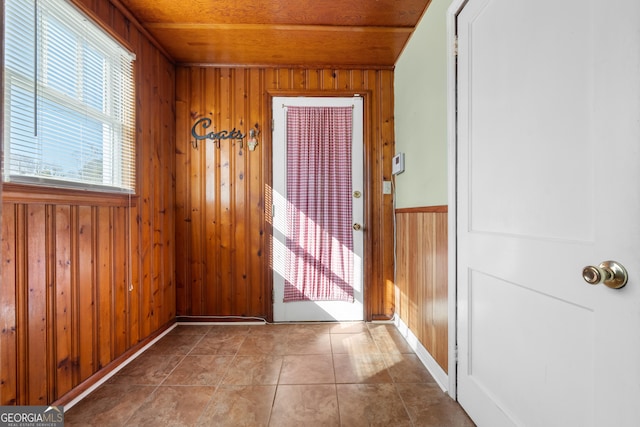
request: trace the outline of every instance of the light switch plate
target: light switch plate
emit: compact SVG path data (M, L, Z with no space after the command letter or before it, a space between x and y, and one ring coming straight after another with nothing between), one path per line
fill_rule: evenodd
M387 180L383 181L383 194L392 194L392 182L390 181L385 181Z

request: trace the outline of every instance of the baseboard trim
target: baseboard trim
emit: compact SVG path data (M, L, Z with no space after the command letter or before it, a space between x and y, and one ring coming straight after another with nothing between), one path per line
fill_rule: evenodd
M249 316L221 315L198 315L192 316L180 315L176 317L176 322L183 324L221 324L219 325L228 324L246 323L250 324L263 323L268 323L266 318Z
M447 374L430 354L404 322L397 316L394 321L396 327L405 338L420 360L433 377L444 393L448 393L448 389L449 379Z
M146 350L167 334L178 325L176 322L172 321L148 337L137 344L74 388L59 399L53 402L51 406L63 406L65 411L71 408L112 377L135 359Z

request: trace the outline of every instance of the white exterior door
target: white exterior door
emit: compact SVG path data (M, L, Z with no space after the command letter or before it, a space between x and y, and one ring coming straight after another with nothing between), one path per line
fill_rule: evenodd
M470 0L458 15L457 235L458 351L458 400L480 427L519 426L637 427L640 423L640 6L639 0L540 0ZM583 267L609 260L619 261L630 275L626 287L616 290L583 281Z
M347 321L364 320L363 293L363 250L364 244L363 229L353 231L353 287L354 301L309 301L283 302L285 279L285 268L287 252L286 237L288 235L286 214L287 210L287 181L286 112L288 106L327 107L353 107L353 128L351 177L353 193L359 192L359 197L352 197L352 212L353 222L364 226L363 160L363 103L360 97L339 98L329 97L274 97L272 102L274 124L273 135L273 252L274 322L299 321Z

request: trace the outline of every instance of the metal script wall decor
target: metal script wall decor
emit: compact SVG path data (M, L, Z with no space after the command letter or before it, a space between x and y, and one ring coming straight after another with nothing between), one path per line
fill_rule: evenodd
M206 129L210 127L212 122L210 118L204 117L194 123L191 132L192 136L196 139L191 143L196 150L198 147L198 141L209 139L213 140L216 144L217 148L220 148L220 140L227 139L238 139L243 140L247 136L234 128L230 131L224 130L217 132L211 132L201 135L196 132L197 127L202 123L202 128Z

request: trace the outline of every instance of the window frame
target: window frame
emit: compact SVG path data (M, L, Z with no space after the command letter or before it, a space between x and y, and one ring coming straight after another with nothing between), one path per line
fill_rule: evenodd
M5 84L12 77L21 86L27 85L30 92L39 98L46 99L53 103L67 107L74 103L73 98L59 100L59 95L51 88L43 89L40 85L36 92L32 81L7 68L5 61L6 49L2 51L2 72L0 76L3 82L2 105L1 113L5 125L1 135L2 172L0 176L0 184L3 190L2 201L11 201L73 203L116 206L134 206L138 198L140 182L139 177L139 153L137 123L137 101L139 97L137 84L138 64L135 51L127 40L117 33L93 12L74 0L66 0L67 5L75 9L81 16L99 29L125 52L129 54L131 59L130 79L130 121L124 124L118 122L118 126L122 125L122 135L117 144L125 142L124 134L129 133L131 148L131 173L125 177L132 182L131 188L127 188L123 185L108 185L86 182L81 182L51 177L11 174L7 170L7 151L10 145L8 120L11 113L5 102L11 85ZM124 153L123 149L114 149L116 145L111 143L108 148L116 153L109 157L109 161L102 160L102 167L112 162L116 168L120 164ZM94 112L85 116L98 118L100 122L112 125L117 121L106 113ZM113 95L122 91L123 86L119 86L110 91L109 100L102 99L106 102L113 102ZM86 109L70 108L71 113L86 113ZM83 74L79 73L75 84L82 85L81 77ZM6 2L1 14L6 19ZM121 184L125 175L120 172L119 177ZM76 100L77 106L81 105L82 101ZM80 44L75 51L83 49ZM65 25L70 18L65 18Z

